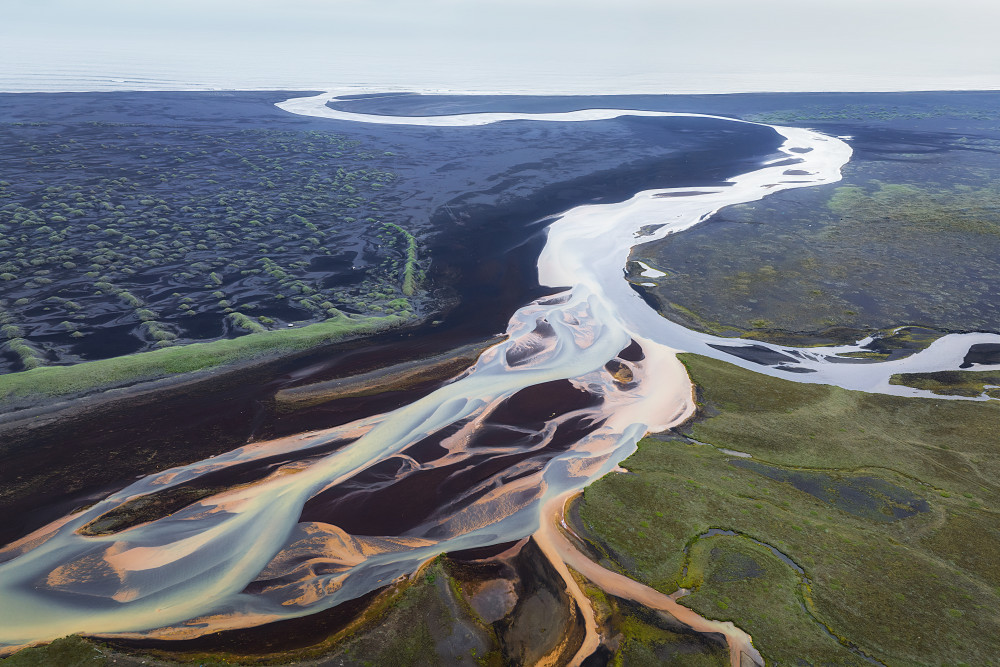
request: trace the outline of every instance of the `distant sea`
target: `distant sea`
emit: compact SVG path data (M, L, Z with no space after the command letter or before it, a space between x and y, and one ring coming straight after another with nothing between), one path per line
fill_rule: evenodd
M701 94L749 92L864 92L934 90L1000 90L1000 75L951 76L854 74L809 71L773 73L747 72L643 72L591 71L584 74L547 70L542 66L519 72L505 71L500 63L491 71L456 63L438 64L404 63L368 56L363 63L332 53L319 59L294 53L269 53L251 61L226 51L188 56L181 52L161 53L77 52L42 50L30 52L0 45L0 92L39 92L233 90L403 90L419 92L517 93L526 94Z

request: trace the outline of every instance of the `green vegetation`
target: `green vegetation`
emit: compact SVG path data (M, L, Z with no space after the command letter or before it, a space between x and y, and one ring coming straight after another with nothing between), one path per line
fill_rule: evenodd
M843 186L835 189L827 204L832 211L842 216L849 216L857 222L884 220L895 222L903 233L918 228L922 233L935 234L957 232L980 236L1000 236L1000 219L995 208L1000 197L1000 187L992 184L981 187L926 188L910 184L892 184L873 180L869 187Z
M261 333L267 331L266 327L257 322L240 312L233 312L227 315L227 317L232 320L233 324L237 327L251 333Z
M492 629L474 617L465 605L457 583L448 572L441 559L436 559L415 581L369 632L349 637L335 654L343 659L360 664L383 665L453 664L462 665L503 665L496 636Z
M381 249L375 240L389 198L383 194L396 177L382 167L388 158L367 150L361 142L330 132L241 129L221 120L181 129L173 124L126 123L0 123L0 137L13 164L0 184L0 279L5 287L0 306L25 333L4 347L14 353L0 356L0 372L30 369L44 362L69 363L224 336L233 331L262 332L262 323L317 322L346 313L374 316L415 311L411 302L418 280L416 241L410 233L395 226L392 234L403 237L403 250ZM397 270L390 264L402 258L406 265ZM76 329L57 328L68 320Z
M673 664L677 667L725 667L730 664L726 650L714 650L692 641L690 637L657 626L654 619L644 619L634 614L625 617L619 627L622 636L621 643L610 664L614 667L655 667Z
M44 646L23 650L5 659L0 659L0 665L7 667L76 667L103 666L109 664L106 654L93 642L76 636L72 636L56 640Z
M888 353L864 351L857 352L848 352L838 353L838 356L850 358L868 359L876 361L883 361L889 359L890 355Z
M970 492L980 496L986 488L991 504L1000 508L1000 461L994 456L1000 443L993 425L1000 422L1000 404L898 397L849 391L825 385L802 384L763 376L723 363L685 354L682 358L696 384L703 389L704 404L716 406L722 413L688 427L694 439L753 455L757 458L778 465L847 470L890 465L896 471L938 488L958 493Z
M26 370L34 369L42 365L42 360L37 356L37 352L23 338L12 338L7 341L7 349L15 353L20 360L22 367Z
M753 637L756 648L774 664L799 664L800 659L812 664L865 665L865 659L852 653L822 629L803 604L803 586L797 573L766 548L740 536L719 535L698 540L691 546L687 563L688 570L683 585L695 591L681 602L706 617L733 620Z
M890 383L928 390L941 395L973 397L985 395L994 398L1000 399L1000 372L994 371L969 371L959 370L922 373L912 373L894 374L890 379Z
M622 464L631 474L606 476L586 490L579 510L584 530L611 564L668 594L684 584L696 590L680 601L709 617L732 621L749 632L765 658L778 664L858 664L863 658L848 645L889 664L988 664L1000 648L1000 622L994 612L1000 602L1000 538L996 508L1000 506L1000 443L995 433L1000 405L877 395L775 379L694 355L681 356L699 390L704 416L684 429L694 439L716 447L646 438L633 456ZM752 460L729 456L714 447L750 453ZM715 527L737 533L697 538ZM785 563L764 544L778 550L796 564Z
M350 318L345 316L295 329L258 333L238 338L170 347L141 353L69 366L56 366L0 376L0 402L9 405L45 397L66 396L216 367L225 364L245 361L269 355L307 349L348 337L375 333L404 323L407 318L397 315L387 315L382 317Z
M1000 173L991 156L996 147L982 147L976 151L949 151L932 163L918 156L902 156L894 161L854 160L845 166L843 185L782 191L757 202L727 207L712 218L711 223L634 248L631 258L662 268L668 275L646 279L633 270L630 276L664 315L689 327L718 335L741 336L794 345L845 343L901 325L917 325L937 331L1000 331L1000 305L993 296L1000 290Z
M406 246L405 250L406 254L401 291L406 296L413 296L415 292L417 282L416 278L417 262L417 242L415 237L409 232L398 225L391 223L386 223L382 225L384 229L394 231L403 237Z
M179 485L138 497L125 502L91 521L77 531L83 535L94 536L115 534L128 528L172 514L207 497L225 491L227 487L202 487L194 485Z
M651 667L665 665L675 665L679 667L727 667L730 663L728 651L724 644L714 644L699 635L678 633L668 625L660 615L642 607L616 598L608 598L603 592L583 582L584 589L591 600L600 623L607 628L605 632L613 641L617 638L618 644L610 663L614 667Z

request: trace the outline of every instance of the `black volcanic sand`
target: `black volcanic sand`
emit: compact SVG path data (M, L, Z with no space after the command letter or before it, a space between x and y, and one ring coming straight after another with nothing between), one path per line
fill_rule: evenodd
M989 365L1000 364L1000 344L973 344L970 348L964 358L960 368L966 369L972 367L977 364Z
M355 622L385 589L381 589L324 611L301 618L287 620L250 628L219 632L195 639L170 641L162 640L132 640L116 639L108 641L109 646L120 650L151 652L163 652L164 658L176 653L183 658L184 653L230 653L238 655L264 654L296 650L312 646L345 629Z
M840 183L780 192L757 202L725 208L703 224L681 234L636 247L631 256L669 274L653 280L640 276L641 268L633 262L628 267L630 281L656 284L634 287L662 313L688 327L723 335L748 337L791 345L845 343L901 325L917 326L941 332L1000 331L1000 306L994 296L1000 289L1000 113L1000 93L915 93L911 94L852 96L850 104L836 106L837 96L819 96L798 108L748 114L758 120L815 128L832 135L845 136L855 152Z
M535 260L544 241L544 219L583 202L623 200L643 188L718 184L774 153L779 138L770 129L706 120L636 118L579 124L504 123L476 128L415 128L360 125L293 116L269 105L288 96L283 93L110 93L3 95L1 122L161 122L183 127L228 123L247 128L267 127L289 131L332 131L395 153L388 167L398 176L382 209L382 220L396 222L420 235L420 256L429 258L427 289L443 310L438 320L404 331L332 346L291 360L274 362L244 371L220 372L191 386L175 387L130 400L126 391L115 402L88 404L85 412L57 413L43 419L12 420L0 427L4 465L0 470L2 527L1 540L10 541L78 506L90 503L142 475L230 450L248 441L343 423L407 401L405 394L313 409L276 418L269 400L281 388L344 376L447 351L503 331L511 312L531 299L552 291L536 285Z
M316 321L343 312L365 314L421 310L401 290L405 248L403 234L381 226L382 212L391 206L394 175L387 167L389 157L365 140L275 123L265 127L268 100L257 100L264 109L250 126L241 119L201 121L194 109L187 124L179 124L168 112L185 113L183 96L144 116L121 109L112 113L113 123L85 110L59 121L0 122L8 162L1 182L0 273L5 288L0 310L3 338L23 338L40 363L55 364L101 359L165 345L243 335L254 330L285 327L290 322ZM5 371L27 367L8 351ZM25 100L15 95L10 114L16 117Z
M458 460L438 443L458 429L456 424L413 444L399 454L373 466L312 498L303 509L301 520L334 524L354 535L399 535L412 532L433 516L444 517L489 493L493 487L541 471L547 461L601 425L582 418L567 419L557 427L549 442L543 444L542 428L550 417L598 405L599 400L561 380L522 390L503 403L484 421L484 426L468 443L469 454ZM80 532L92 535L106 535L170 514L207 496L237 485L261 480L279 466L292 461L321 457L349 443L342 441L331 441L294 455L276 455L205 474L192 481L133 499L91 521ZM483 447L508 449L509 455L477 454ZM448 465L434 465L445 455L450 459ZM410 459L415 460L424 467L413 471Z

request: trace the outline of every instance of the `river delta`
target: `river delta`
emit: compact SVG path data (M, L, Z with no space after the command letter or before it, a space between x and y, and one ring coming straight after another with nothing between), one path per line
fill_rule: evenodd
M998 652L997 403L997 161L1000 131L996 93L946 93L555 97L258 93L5 94L0 128L11 147L0 178L3 346L0 640L10 664L886 664L991 664Z

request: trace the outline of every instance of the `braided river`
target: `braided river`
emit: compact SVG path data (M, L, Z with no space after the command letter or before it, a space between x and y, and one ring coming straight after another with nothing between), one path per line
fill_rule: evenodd
M948 335L908 359L879 363L843 363L834 354L860 349L860 345L804 349L703 335L665 320L634 291L622 275L633 247L695 226L726 206L757 200L777 191L835 183L853 152L846 141L806 129L771 126L782 142L779 155L717 187L644 190L619 203L581 205L564 212L551 224L537 265L540 284L559 291L523 306L510 316L506 340L488 349L473 366L428 395L398 409L330 429L251 444L203 461L147 476L90 507L49 524L0 551L0 647L7 651L71 634L178 639L308 615L361 596L407 576L438 554L504 543L534 535L587 616L585 601L566 571L566 563L618 595L673 613L696 629L725 633L737 665L740 653L761 662L748 637L737 628L701 619L668 597L588 562L556 528L565 500L597 478L616 470L644 435L681 424L695 412L691 384L675 353L694 352L797 381L904 395L922 395L921 391L887 383L892 373L955 369L972 344L999 341L991 334ZM108 535L82 535L79 529L121 504L233 466L272 458L279 461L264 478L216 493L167 516ZM635 110L593 109L548 114L486 113L423 117L369 115L336 110L334 94L290 99L277 105L290 113L350 122L450 127L505 122L585 122L626 116L695 117L699 115ZM327 522L302 520L306 506L348 508L357 517L350 531ZM775 362L761 365L731 351L753 345ZM365 513L392 512L393 505L421 507L392 522ZM578 664L597 644L591 613L587 640L575 659Z

